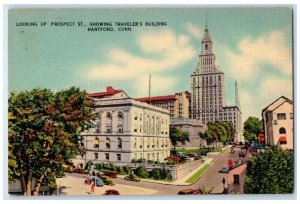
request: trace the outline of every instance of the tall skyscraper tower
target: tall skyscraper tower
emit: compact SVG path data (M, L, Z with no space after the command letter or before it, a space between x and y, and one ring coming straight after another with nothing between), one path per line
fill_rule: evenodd
M199 61L196 69L192 75L191 74L192 80L191 88L192 90L192 98L191 117L194 119L200 119L203 123L209 122L213 122L218 120L218 112L222 111L222 107L225 106L224 93L224 72L220 71L216 63L216 59L215 55L213 51L213 44L211 36L209 32L208 25L206 25L205 28L204 36L202 40L202 49L199 55Z
M222 121L231 122L235 129L235 141L239 142L243 141L242 132L242 116L241 112L240 107L236 105L232 106L226 106L225 99L224 73L220 69L216 62L216 57L213 51L213 43L208 27L207 22L206 24L204 34L201 45L201 52L199 55L199 61L195 70L191 76L191 111L190 115L192 119L197 119L206 124L210 122Z

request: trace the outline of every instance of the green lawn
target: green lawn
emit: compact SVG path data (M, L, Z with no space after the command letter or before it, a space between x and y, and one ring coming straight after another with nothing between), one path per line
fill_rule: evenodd
M174 181L175 180L170 180L160 179L156 180L152 178L142 178L143 181L143 179L147 180L160 181L164 182L168 182L169 183Z
M215 161L216 160L212 160L211 163L207 164L203 167L200 169L193 175L188 179L184 182L190 183L193 183L194 182L207 171L210 167Z

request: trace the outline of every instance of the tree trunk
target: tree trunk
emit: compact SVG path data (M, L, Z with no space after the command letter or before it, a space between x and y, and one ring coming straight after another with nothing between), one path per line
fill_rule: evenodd
M26 190L26 186L25 175L22 169L20 167L20 173L21 171L20 175L20 179L22 191L24 196L26 196L27 191Z
M20 161L21 161L21 154L20 149L17 154L18 159L17 160L20 173L20 179L22 191L24 195L25 197L26 195L26 183L24 169L23 171L22 165Z
M38 196L39 194L40 188L42 183L45 176L45 174L41 175L41 177L36 181L35 188L33 194L34 196Z
M32 172L30 169L27 179L26 192L26 196L31 196L31 192L32 178Z

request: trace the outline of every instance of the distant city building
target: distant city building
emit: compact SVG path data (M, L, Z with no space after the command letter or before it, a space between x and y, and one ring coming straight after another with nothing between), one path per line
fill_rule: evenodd
M198 148L207 147L207 143L206 140L202 139L201 140L200 133L204 133L207 128L207 126L199 121L200 120L195 120L183 118L171 118L170 121L170 127L174 127L183 131L185 131L189 133L189 143L188 141L181 143L179 143L177 147L182 148Z
M243 142L242 127L242 114L240 108L237 103L235 106L225 106L225 100L224 73L220 70L216 63L216 59L215 55L213 51L213 43L207 25L206 25L203 39L202 40L202 50L199 56L199 61L196 69L191 76L191 111L190 115L192 119L197 119L206 124L210 122L221 121L225 121L232 122L235 129L235 135L234 140L237 142ZM237 90L237 83L236 86L236 96L238 95ZM238 96L235 101L238 102Z
M83 138L81 145L82 154L77 156L73 161L74 165L80 167L84 167L87 161L92 161L96 163L108 162L117 164L120 163L129 163L133 159L143 158L147 160L162 161L170 155L169 122L169 111L149 104L140 102L128 97L126 93L122 90L116 90L111 87L107 87L107 91L98 93L89 94L89 96L95 99L96 106L95 110L100 116L94 121L93 125L81 134Z
M160 107L166 109L170 111L170 117L173 118L189 118L190 101L191 95L188 91L183 92L175 93L175 95L157 96L152 97L136 98L137 101L143 102Z
M262 111L263 122L264 126L265 138L265 143L268 145L279 145L284 148L293 149L293 101L283 96L282 96L276 100L269 105L264 109Z

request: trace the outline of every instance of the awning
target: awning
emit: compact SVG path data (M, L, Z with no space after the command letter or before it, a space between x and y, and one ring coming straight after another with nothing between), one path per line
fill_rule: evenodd
M287 142L286 137L285 136L281 136L280 138L279 136L279 142Z

